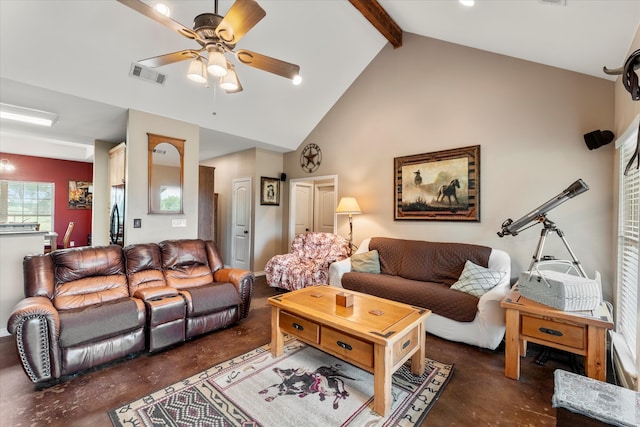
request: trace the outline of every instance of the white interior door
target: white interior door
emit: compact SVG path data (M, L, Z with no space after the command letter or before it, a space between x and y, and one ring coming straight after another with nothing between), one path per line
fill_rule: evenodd
M320 185L316 185L314 193L314 205L313 209L314 215L314 231L332 233L334 232L335 215L335 193L333 184L324 184Z
M289 247L295 234L311 231L324 231L336 234L335 211L337 204L336 197L338 185L336 175L314 177L310 179L294 179L290 180L289 217Z
M251 229L251 178L242 178L233 180L232 205L232 256L231 267L236 268L250 270L250 261L252 234Z
M295 206L294 235L311 231L313 227L313 185L308 183L297 183L294 188L294 192L295 196L294 200Z

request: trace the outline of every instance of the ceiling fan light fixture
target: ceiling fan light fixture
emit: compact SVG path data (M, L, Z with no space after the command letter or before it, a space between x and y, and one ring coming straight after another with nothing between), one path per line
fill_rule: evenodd
M227 61L223 53L220 48L216 47L208 49L209 55L208 60L208 64L207 68L209 73L216 77L224 77L227 73Z
M195 58L190 64L188 70L187 77L191 80L198 83L207 83L208 79L207 78L207 68L203 61L199 58Z
M458 2L467 7L471 7L474 6L475 2L475 0L458 0L460 1Z
M297 86L298 85L300 85L302 81L302 77L298 74L292 78L292 83Z
M237 91L239 87L238 77L234 67L231 63L227 63L228 70L226 75L222 79L220 84L221 88L225 90L230 92Z

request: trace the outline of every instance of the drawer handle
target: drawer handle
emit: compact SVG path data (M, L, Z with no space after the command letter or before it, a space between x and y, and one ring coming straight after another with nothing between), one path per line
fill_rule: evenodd
M540 332L545 333L550 335L559 336L563 336L563 333L560 331L555 330L547 328L542 327L538 329Z
M303 331L304 329L305 328L301 325L296 323L292 323L292 325L295 329L299 331Z
M407 340L402 346L402 348L403 350L407 348L411 343L411 340Z
M337 341L337 345L342 348L346 350L350 351L352 350L352 346L348 344L341 341Z

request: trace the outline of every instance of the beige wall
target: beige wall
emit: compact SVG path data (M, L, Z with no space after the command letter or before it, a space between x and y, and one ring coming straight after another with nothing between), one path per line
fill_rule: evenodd
M109 244L110 199L109 170L109 150L119 144L116 143L97 140L94 143L94 153L93 180L94 190L92 212L92 246L101 246Z
M616 135L621 135L631 122L640 112L640 101L632 101L630 93L625 89L620 77L617 78L615 86L615 131ZM619 64L607 64L608 68L617 68L623 65L626 59L632 53L640 48L640 25L636 32L635 37L629 49L628 54L625 58L621 58Z
M197 125L184 122L135 110L129 110L127 134L126 166L127 174L125 209L125 244L156 242L168 239L197 238L198 207L198 183L199 129ZM147 132L185 140L184 155L184 194L183 206L184 214L148 214L148 141ZM174 219L186 219L187 227L172 227L172 221ZM141 218L142 228L133 228L133 218Z
M613 220L613 144L589 152L582 135L596 129L614 129L614 83L608 80L575 73L406 33L403 46L397 50L386 46L300 146L298 151L284 154L284 169L290 178L309 176L299 166L300 151L309 142L317 143L323 151L323 163L314 175L338 174L339 178L339 197L349 194L356 197L364 213L354 217L354 242L372 236L393 236L411 239L472 242L502 249L512 255L512 277L528 267L539 238L540 224L516 236L498 237L496 233L506 218L517 219L558 194L579 177L591 187L589 191L553 209L547 217L557 223L590 276L597 270L603 274L606 299L610 299L613 274L611 253L614 245L611 227ZM480 196L481 221L477 223L417 221L394 221L394 185L393 158L477 144L481 146ZM569 257L556 235L547 239L544 253L563 258ZM346 236L348 232L347 218L338 217L338 232ZM288 221L285 205L284 224Z
M251 268L258 275L263 274L266 262L274 255L281 253L283 230L282 231L283 193L285 186L281 182L281 201L280 206L260 205L260 177L278 178L283 170L283 154L261 149L251 149L203 162L203 165L215 167L215 190L219 195L218 202L219 222L220 230L218 242L225 264L230 265L231 259L232 183L234 179L243 178L251 178L252 184L252 210L251 223L252 241Z

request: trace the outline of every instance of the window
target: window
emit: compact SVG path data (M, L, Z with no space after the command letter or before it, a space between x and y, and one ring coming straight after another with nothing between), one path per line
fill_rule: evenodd
M622 366L624 372L620 372L623 385L637 389L638 385L637 377L639 369L638 348L640 344L638 324L639 294L638 290L640 279L639 264L640 242L640 171L633 164L629 169L627 175L623 174L637 148L640 117L638 115L629 128L616 142L616 146L619 150L619 180L618 225L617 274L616 287L616 330L613 341L618 358L617 362Z
M45 183L1 180L0 183L0 222L31 223L39 223L41 231L53 231L54 187L54 183Z

